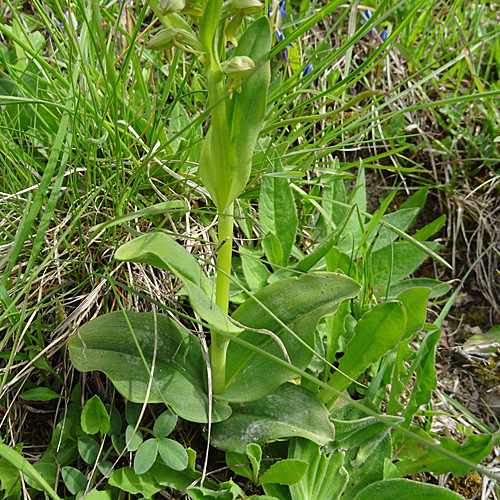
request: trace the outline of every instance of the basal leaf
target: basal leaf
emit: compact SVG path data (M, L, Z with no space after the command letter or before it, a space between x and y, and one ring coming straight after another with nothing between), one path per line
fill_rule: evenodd
M282 280L266 287L239 307L233 314L233 318L242 324L254 329L264 329L274 333L280 337L294 366L305 370L314 355L263 308L261 303L286 325L310 347L314 347L314 331L320 318L335 312L343 300L356 296L360 287L354 280L342 275L329 273L322 275L303 275ZM294 372L251 350L234 342L230 342L228 347L226 373L227 388L220 398L230 402L250 401L264 397L286 381L295 377ZM279 357L284 358L283 352L275 339L265 333L246 331L239 336L246 341Z
M410 371L405 380L408 382L411 375L415 373L416 376L409 400L406 405L403 415L405 418L404 426L409 427L415 413L421 405L428 404L430 400L432 391L436 389L437 380L435 366L435 350L440 337L440 330L435 330L428 333L422 342L418 350L416 358L412 363Z
M423 327L426 318L427 310L427 302L431 292L430 288L411 288L400 293L395 299L399 301L404 305L408 320L407 322L407 326L404 338L409 338L415 333Z
M134 239L121 246L115 253L115 259L124 261L145 263L171 272L184 283L193 309L206 321L216 329L236 334L242 331L233 325L222 311L214 302L214 292L208 279L204 274L202 269L194 257L183 247L167 234L160 232L155 232Z
M430 484L417 482L402 478L400 479L391 479L379 481L371 484L358 493L354 500L393 500L399 498L406 500L463 500L462 496L456 493L441 487Z
M372 253L372 268L374 289L388 283L390 278L391 284L399 281L407 277L421 265L428 256L428 254L421 250L411 243L404 241L392 244ZM439 246L437 243L431 242L424 245L431 250L436 250Z
M334 437L334 429L328 418L328 412L312 393L301 387L294 384L285 383L265 398L250 402L232 404L233 414L226 421L214 424L212 431L212 443L221 450L245 453L247 445L251 443L262 444L282 438L294 436L301 436L323 445L331 441Z
M120 393L130 401L138 403L144 402L148 390L150 366L153 359L155 340L155 321L153 313L132 313L115 312L99 317L82 326L77 334L72 336L68 344L71 359L76 368L81 371L89 371L98 370L106 373ZM148 402L166 402L176 414L188 420L207 423L208 401L204 383L204 360L199 342L177 323L164 315L156 314L158 345L154 375ZM231 412L230 408L218 402L214 402L213 421L227 418ZM145 367L132 334L131 328L149 366Z

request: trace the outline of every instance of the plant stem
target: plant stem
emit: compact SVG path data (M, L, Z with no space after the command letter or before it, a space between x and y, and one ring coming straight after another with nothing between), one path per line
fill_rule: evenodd
M218 233L218 242L219 248L217 258L216 303L219 308L226 314L228 313L230 280L229 276L231 272L233 230L234 214L234 205L232 202L226 209L224 213L219 214ZM214 394L221 394L225 388L225 378L226 356L228 342L227 338L220 336L216 331L211 331L211 363L213 383L213 390Z

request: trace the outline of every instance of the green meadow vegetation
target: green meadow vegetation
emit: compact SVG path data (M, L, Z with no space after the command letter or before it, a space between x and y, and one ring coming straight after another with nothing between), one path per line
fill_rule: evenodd
M498 389L500 297L500 161L500 5L493 2L409 0L402 1L118 0L0 0L0 453L0 500L31 498L110 500L130 498L321 500L497 498L499 436L494 403L481 400ZM466 372L481 380L474 409L461 400ZM469 296L484 313L479 330L477 318L461 316ZM475 326L473 337L452 341L462 322Z

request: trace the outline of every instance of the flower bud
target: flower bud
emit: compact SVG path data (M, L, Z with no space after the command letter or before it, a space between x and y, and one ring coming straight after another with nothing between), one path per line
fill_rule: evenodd
M222 63L222 71L228 76L232 78L239 78L240 80L250 73L255 67L253 60L249 57L245 56L236 56L229 60Z
M163 15L165 15L179 12L185 8L186 0L159 0L157 7L158 11Z
M237 11L241 10L245 15L249 15L257 12L263 8L264 4L258 0L231 0L228 6L231 11Z
M249 57L245 56L237 56L225 62L221 65L223 73L227 75L231 80L228 86L228 90L234 88L235 88L237 92L241 92L241 80L249 74L255 67L253 60Z
M178 30L174 28L167 28L162 30L152 37L148 44L148 48L155 50L167 50L171 48L175 39Z

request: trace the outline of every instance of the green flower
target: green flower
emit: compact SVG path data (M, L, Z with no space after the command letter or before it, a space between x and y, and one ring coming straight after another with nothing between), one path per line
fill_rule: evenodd
M165 15L179 12L185 8L186 2L185 0L159 0L157 7L158 11L163 15Z
M255 67L253 60L247 56L237 56L221 64L223 73L230 78L228 90L235 88L237 92L241 93L241 80L245 78Z

